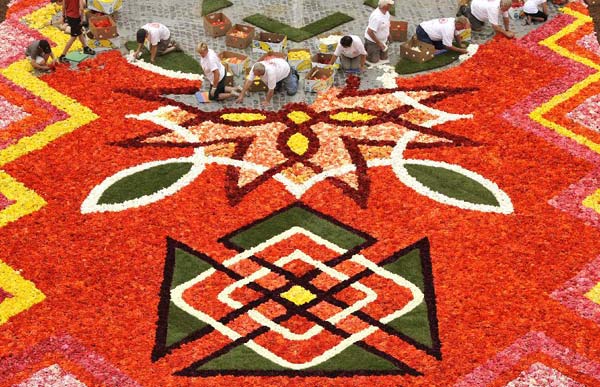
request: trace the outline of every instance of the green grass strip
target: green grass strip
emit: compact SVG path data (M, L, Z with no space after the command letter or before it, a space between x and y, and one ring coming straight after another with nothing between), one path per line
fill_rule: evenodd
M423 62L416 62L403 58L396 64L395 69L398 74L410 74L434 69L442 67L447 65L453 62L458 59L459 53L452 51L450 51L445 53L438 55L429 61Z
M196 74L201 74L202 72L201 68L197 60L181 51L176 51L160 56L156 56L154 65L169 70L178 71ZM141 59L149 63L150 61L150 52L143 46ZM129 41L125 44L128 50L136 50L138 43L134 41Z
M369 6L373 8L377 8L378 6L378 0L365 0L363 4ZM395 4L389 9L390 14L395 16Z
M261 14L254 14L243 19L245 21L258 27L266 31L274 33L285 34L289 40L296 42L300 42L327 31L353 20L353 18L341 12L337 12L319 20L309 24L301 28L296 28L289 25L270 18Z
M225 0L203 0L202 3L202 16L215 12L221 9L226 8L232 5L231 1Z

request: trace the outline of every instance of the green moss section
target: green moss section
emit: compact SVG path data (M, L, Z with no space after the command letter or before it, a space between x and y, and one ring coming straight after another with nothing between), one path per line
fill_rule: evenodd
M258 354L244 345L241 345L237 347L217 358L199 367L197 370L245 370L282 371L287 369L276 364Z
M327 31L353 20L353 18L341 12L337 12L307 25L302 28L296 28L289 25L270 18L261 14L254 14L243 19L245 21L267 31L274 33L285 34L289 40L296 42L300 42Z
M394 320L387 324L389 326L422 344L428 347L432 347L433 341L431 336L427 305L424 301L410 312ZM420 290L424 292L425 286L420 251L416 249L395 261L389 264L384 266L385 269L404 278L417 286Z
M407 59L403 58L397 63L395 67L395 71L399 74L410 74L419 72L426 71L438 68L445 66L457 60L460 54L456 52L452 51L448 51L448 52L438 55L429 61L423 62L414 62Z
M229 239L230 242L245 249L253 247L295 226L301 227L345 249L351 249L365 242L365 239L350 230L346 229L318 216L311 212L301 207L291 207L285 211L256 224L247 230L235 235Z
M378 7L378 0L365 0L363 4L371 7L374 8ZM395 3L390 9L389 11L391 15L395 15Z
M478 182L462 174L443 168L430 166L411 164L405 164L405 168L411 176L430 189L452 198L459 199L470 203L496 206L500 206L494 194Z
M319 365L310 368L307 370L330 371L390 371L399 370L396 366L387 360L377 355L367 351L360 347L355 345L352 345L339 354Z
M100 204L112 204L121 203L147 195L152 194L162 189L170 186L178 180L192 168L193 164L186 162L176 162L152 167L128 176L116 182L104 191L98 202Z
M215 12L221 9L226 8L232 5L231 1L225 0L202 0L202 16Z
M396 370L398 369L395 365L388 361L355 345L352 345L337 355L323 363L314 367L308 368L307 371L370 371ZM217 370L221 371L236 370L282 371L287 369L276 364L256 353L252 350L243 345L235 348L221 356L199 367L197 370Z
M156 56L154 65L169 70L185 72L185 73L202 74L201 66L194 58L180 51L176 51L160 56ZM149 63L150 61L150 52L143 46L141 59ZM138 43L134 41L128 41L126 44L127 49L135 51L137 49Z
M208 324L197 319L181 309L172 302L169 305L169 309L167 327L166 348L184 339ZM173 275L170 290L196 277L203 272L212 268L209 263L200 259L196 256L188 253L180 249L175 249L175 261L173 271Z

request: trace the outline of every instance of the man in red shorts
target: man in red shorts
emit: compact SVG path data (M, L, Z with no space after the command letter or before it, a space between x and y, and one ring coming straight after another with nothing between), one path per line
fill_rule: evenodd
M72 45L78 37L83 47L83 53L90 55L95 55L95 51L87 47L85 35L82 32L82 19L85 6L85 0L63 0L63 14L64 20L70 28L70 37L62 53L59 58L60 62L64 63L68 62L65 56Z

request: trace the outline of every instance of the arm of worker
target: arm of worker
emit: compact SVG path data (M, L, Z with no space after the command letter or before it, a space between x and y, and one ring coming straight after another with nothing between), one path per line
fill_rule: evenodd
M549 15L549 11L547 3L547 1L542 4L542 10L545 15Z
M504 36L508 38L512 38L514 37L514 33L513 32L508 30L508 26L507 28L506 25L509 23L507 22L506 21L505 26L505 28L503 28L499 25L492 24L492 28L493 28L495 32L503 34Z
M80 0L79 3L79 14L82 21L83 23L84 10L86 5L85 0Z
M383 50L385 48L385 44L378 39L375 33L375 31L369 28L368 27L367 32L370 38Z
M366 55L360 55L360 71L363 72L365 71Z
M154 62L157 52L158 45L152 45L150 51L151 56L150 59L151 63L154 64Z
M466 54L468 52L467 50L463 48L461 36L457 35L455 37L456 44L457 42L458 47L456 47L453 45L445 45L446 49L453 51L458 52L462 54Z
M235 102L237 103L241 103L242 102L244 97L250 86L254 80L255 79L247 79L244 84L243 88Z
M50 67L45 62L41 64L37 63L36 59L32 58L30 58L30 63L35 69L42 70L50 70Z
M274 89L269 89L266 95L265 99L262 103L263 106L268 106L271 104L271 100L274 94Z
M333 65L337 59L337 56L334 54L332 54L332 57L330 61L329 65Z

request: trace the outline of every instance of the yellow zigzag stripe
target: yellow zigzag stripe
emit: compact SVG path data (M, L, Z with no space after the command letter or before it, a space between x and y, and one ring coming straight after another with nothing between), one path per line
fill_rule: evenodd
M600 81L600 72L592 75L574 85L565 92L552 98L529 114L530 118L544 126L553 130L561 135L571 139L595 152L600 153L600 144L594 142L584 136L575 133L559 124L546 119L544 115L562 103L570 99L579 93L591 84ZM540 44L545 46L556 52L560 55L600 71L600 66L589 59L580 56L557 44L558 40L574 32L582 26L592 21L590 17L568 8L563 8L563 12L577 18L575 22L553 35L540 42Z
M9 293L13 296L0 303L0 325L6 323L10 317L14 316L28 309L32 306L42 301L47 297L31 282L23 278L18 272L14 271L11 267L0 261L0 287Z
M63 121L52 123L43 130L29 137L23 138L13 145L0 151L0 167L28 153L42 148L57 138L74 130L96 119L97 115L85 106L53 89L32 74L30 63L26 59L13 63L9 67L0 70L0 74L66 113L69 117ZM16 202L0 212L0 227L38 210L47 203L33 191L28 189L0 169L0 192L9 199ZM44 36L58 45L53 48L55 56L59 55L69 39L67 35L55 27L49 25L49 21L58 10L57 6L52 3L33 12L22 19L32 28L37 30ZM77 40L70 51L82 48Z

